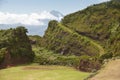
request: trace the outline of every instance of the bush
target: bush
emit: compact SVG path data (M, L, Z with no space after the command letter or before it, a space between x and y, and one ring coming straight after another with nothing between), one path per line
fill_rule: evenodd
M56 61L58 65L70 66L77 67L79 62L79 57L75 56L60 56L56 58Z
M31 45L28 37L26 33L27 33L27 29L26 29L23 27L19 27L15 28L13 30L13 28L5 30L0 30L0 63L4 63L1 65L0 66L6 65L4 66L7 67L7 65L15 65L27 63L32 61L34 56L34 54L31 48ZM7 58L6 58L4 54L6 53L4 52L7 52L6 55L10 55L10 60ZM9 61L9 63L5 63L8 61ZM4 61L3 59L4 57Z
M79 65L79 60L80 62L79 57L73 55L72 57L72 55L68 56L61 55L59 54L55 54L54 52L46 50L47 49L41 48L36 48L38 49L34 49L35 54L36 54L34 58L34 62L37 63L39 63L41 65L59 65L70 66L74 66L75 67Z
M100 60L104 61L102 60L106 59L109 59L113 57L113 54L111 53L105 53L107 54L102 54L104 55L100 56Z
M100 61L96 58L94 57L90 58L92 57L86 56L81 56L79 67L79 71L80 70L88 72L94 72L100 69L101 65Z
M55 54L57 55L53 54L47 54L49 53L46 54L45 52L44 54L40 54L35 56L34 61L35 63L39 63L41 65L58 65L71 66L77 66L79 62L79 58L75 56L65 56L59 55Z
M99 58L95 57L91 57L86 55L82 56L68 55L64 56L64 55L57 54L57 53L55 54L54 52L46 50L47 49L41 48L38 48L33 50L35 50L35 55L36 53L34 60L35 63L39 63L41 65L57 65L70 66L83 71L94 72L98 70L99 68L100 70L101 64L99 60Z
M6 49L7 48L3 48L1 49L0 50L0 64L3 62L4 56Z

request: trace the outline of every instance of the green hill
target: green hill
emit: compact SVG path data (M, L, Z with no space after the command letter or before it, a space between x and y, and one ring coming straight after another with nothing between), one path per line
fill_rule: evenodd
M100 55L107 58L109 57L116 56L120 55L120 16L120 4L119 0L112 0L112 1L101 3L102 4L93 5L81 11L76 12L68 15L63 18L61 22L53 21L50 22L48 26L48 28L44 36L45 44L44 42L45 47L58 53L65 54L72 54L80 56L83 55L93 56Z
M94 42L90 39L85 36L79 34L71 29L68 28L60 23L59 23L56 21L52 21L49 23L49 27L46 32L45 37L44 35L46 45L45 46L49 49L53 50L58 53L65 54L73 54L78 56L85 55L94 56L99 55L100 51L98 45L97 47L97 43Z
M106 59L118 56L120 56L120 1L118 0L110 0L112 1L105 2L103 3L90 6L87 8L81 11L78 11L74 13L67 15L60 21L62 22L58 22L54 20L49 22L48 27L48 28L46 31L42 41L41 46L46 48L46 49L54 51L56 53L69 56L70 55L80 56L79 61L77 68L84 71L89 71L98 70L100 67L102 62Z
M84 10L76 12L72 14L70 14L64 17L64 18L61 23L64 25L65 25L69 28L75 31L79 34L85 36L86 36L98 42L99 42L100 46L101 44L107 52L107 53L111 53L113 56L120 55L120 40L119 42L120 38L120 4L119 0L112 0L112 1L99 4L98 5L94 5L89 7Z

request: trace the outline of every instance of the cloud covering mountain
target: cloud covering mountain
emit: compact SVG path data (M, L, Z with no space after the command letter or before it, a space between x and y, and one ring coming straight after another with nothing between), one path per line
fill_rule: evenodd
M58 20L59 20L63 17L62 14L56 11L46 12L48 11L44 11L40 13L23 14L18 14L10 13L6 13L0 12L0 24L19 24L17 23L28 25L45 25L44 22L41 21L46 19L50 20L53 19Z
M43 35L45 30L46 30L48 22L51 20L56 20L60 21L62 18L63 16L64 15L57 11L46 12L48 11L44 11L39 13L24 14L20 14L8 13L0 12L0 29L5 29L18 26L24 26L28 29L29 33L29 34L36 35Z
M98 0L102 2L110 1L111 0Z

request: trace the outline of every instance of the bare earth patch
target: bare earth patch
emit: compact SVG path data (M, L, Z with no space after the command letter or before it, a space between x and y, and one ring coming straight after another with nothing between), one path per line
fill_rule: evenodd
M107 64L106 64L105 68L100 71L97 75L90 79L91 80L120 80L120 59L111 61Z
M49 68L45 67L47 68L43 67L38 67L34 66L36 67L32 66L28 66L21 69L26 70L55 70L51 68Z

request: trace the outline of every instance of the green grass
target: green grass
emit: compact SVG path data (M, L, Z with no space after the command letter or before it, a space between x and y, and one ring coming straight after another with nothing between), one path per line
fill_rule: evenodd
M85 80L83 79L87 77L91 74L89 73L81 72L74 69L70 67L58 66L43 66L33 65L30 65L26 66L20 66L4 69L0 70L0 80Z

